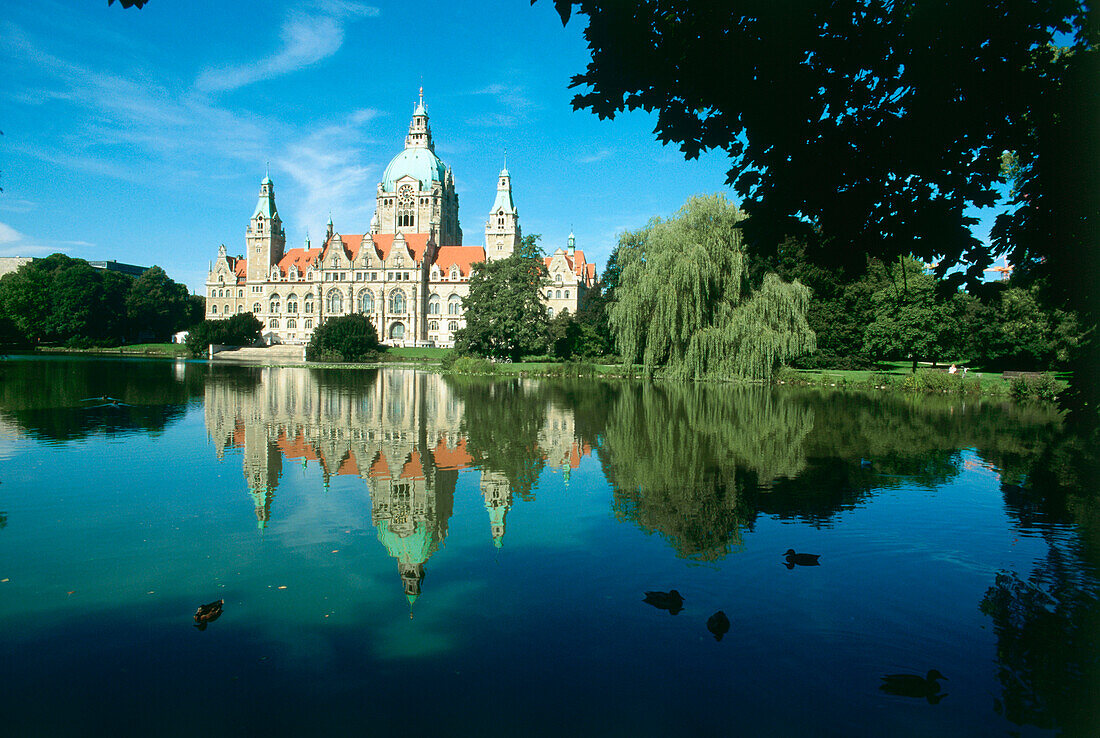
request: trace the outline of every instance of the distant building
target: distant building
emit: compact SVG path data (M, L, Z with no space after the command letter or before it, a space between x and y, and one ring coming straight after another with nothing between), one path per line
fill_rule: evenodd
M15 256L13 257L0 257L0 278L9 273L17 271L21 266L34 260L34 257L27 257Z
M89 266L93 268L108 271L112 271L121 273L136 277L140 277L144 272L148 271L151 267L146 267L122 263L110 260L104 261L88 261Z
M266 176L261 183L258 202L246 231L246 255L230 256L222 245L209 271L206 287L207 317L213 319L250 311L262 322L268 342L304 344L327 317L356 313L367 314L385 344L453 346L455 332L466 324L462 300L469 294L469 278L478 263L508 257L522 237L507 168L498 175L496 196L485 225L484 246L463 246L453 172L436 155L422 94L412 116L403 150L392 159L375 191L376 209L366 234L338 234L330 218L322 246L286 249L285 229L276 208L273 182ZM572 234L567 249L557 249L546 261L551 284L539 292L552 316L567 310L575 314L585 291L595 285L596 269L575 246Z
M89 266L96 269L121 273L136 277L140 276L150 268L122 263L111 260L104 261L88 261ZM35 261L38 257L17 257L0 257L0 277L8 273L16 271L25 264Z

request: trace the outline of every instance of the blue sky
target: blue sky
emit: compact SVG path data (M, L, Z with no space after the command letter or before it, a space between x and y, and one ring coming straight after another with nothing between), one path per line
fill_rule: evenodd
M548 250L563 244L572 225L579 247L602 265L621 232L674 212L693 193L725 191L726 158L716 153L686 163L676 147L663 147L653 139L654 117L636 112L609 122L571 108L568 82L588 61L581 16L563 29L550 1L452 2L226 2L222 0L152 0L141 10L107 6L106 0L45 0L28 4L7 3L0 24L0 107L0 255L42 255L58 251L77 257L162 265L171 277L199 290L219 244L243 254L244 232L268 161L290 246L302 245L307 228L316 241L330 213L339 232L364 233L374 209L376 185L388 161L399 152L422 83L438 155L455 171L465 243L479 245L505 151L524 233L540 233Z

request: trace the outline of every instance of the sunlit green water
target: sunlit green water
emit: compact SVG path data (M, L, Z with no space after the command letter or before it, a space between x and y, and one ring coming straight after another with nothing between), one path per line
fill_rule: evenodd
M1061 433L1052 410L970 400L784 392L746 388L451 378L408 369L350 371L219 367L196 363L14 358L0 362L0 635L0 723L10 735L361 735L1006 735L1089 734L1097 727L1098 663L1097 548L1100 542L1095 490L1057 487L1041 458ZM882 692L882 675L935 670L947 676L934 700ZM675 616L642 602L645 591L676 588L685 598ZM196 606L224 598L224 614L203 632L191 627ZM785 567L786 549L821 554L819 567ZM705 626L720 609L732 627L719 643Z

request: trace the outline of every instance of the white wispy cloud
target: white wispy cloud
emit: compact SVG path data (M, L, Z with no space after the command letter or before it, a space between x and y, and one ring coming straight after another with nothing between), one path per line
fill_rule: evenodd
M294 180L294 197L290 200L292 229L309 227L315 243L320 239L322 225L331 211L336 230L345 233L362 233L367 232L375 204L373 187L381 177L382 163L366 164L367 156L362 146L371 142L360 128L380 115L375 109L361 109L340 120L320 127L301 139L289 144L275 163Z
M31 200L23 199L10 199L6 197L0 197L0 211L19 213L24 213L29 212L35 208L37 204Z
M5 245L20 241L23 237L17 230L0 221L0 245Z
M196 89L205 92L216 92L236 89L260 81L270 79L311 66L335 54L343 44L346 24L349 20L379 15L378 8L353 2L333 2L312 5L303 10L292 12L282 25L280 34L281 46L275 53L257 60L207 69L202 72L196 81Z
M601 149L591 154L579 157L577 162L586 164L589 163L594 163L606 160L612 157L614 152L609 149Z
M493 106L498 110L487 110L481 114L467 119L466 124L477 127L512 127L524 121L533 104L525 94L523 86L503 83L492 83L482 88L474 90L469 95L484 97L492 100L483 107Z

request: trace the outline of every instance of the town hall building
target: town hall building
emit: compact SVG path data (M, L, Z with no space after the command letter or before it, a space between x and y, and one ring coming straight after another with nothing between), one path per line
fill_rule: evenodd
M479 263L509 257L522 239L509 171L502 168L496 183L496 194L485 225L483 245L463 245L453 171L436 155L421 91L402 149L388 164L376 189L376 208L367 233L344 235L335 229L330 217L321 247L286 248L285 228L276 208L274 183L266 176L261 183L258 201L246 231L246 254L231 257L223 244L207 278L207 317L212 320L250 311L263 323L265 340L270 343L305 344L316 327L329 317L354 313L367 314L385 344L403 346L453 346L455 333L466 324L462 301L469 293L469 278ZM587 290L596 284L595 264L588 263L570 233L568 244L544 259L550 276L540 293L551 317L565 310L575 314Z

